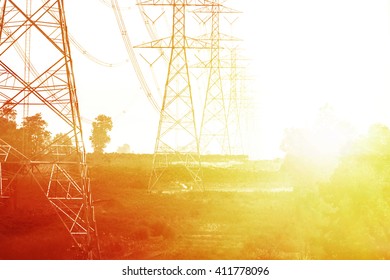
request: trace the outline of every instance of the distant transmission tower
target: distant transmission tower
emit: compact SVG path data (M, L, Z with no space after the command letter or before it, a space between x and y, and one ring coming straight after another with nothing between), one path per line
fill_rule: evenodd
M208 6L195 11L197 13L211 13L211 33L209 38L211 46L210 51L210 61L207 65L209 69L209 75L204 106L203 110L202 123L200 129L200 148L202 154L215 154L230 155L231 151L226 105L221 75L221 63L220 54L221 48L220 43L223 36L220 32L220 13L237 13L237 11L226 7L221 4L219 0L214 0Z
M231 155L244 155L244 148L242 136L241 119L241 115L243 110L241 102L242 94L240 86L242 82L238 68L243 68L236 64L238 60L237 53L238 48L239 47L235 46L229 49L230 53L230 75L229 73L230 88L228 104L228 111L227 116L229 127L229 131L231 147Z
M16 112L25 118L40 113L44 119L48 120L49 128L57 128L58 135L46 143L35 143L33 137L23 137L23 145L19 144L20 139L12 139L0 133L0 198L12 198L16 189L34 186L41 188L48 200L54 208L74 241L86 258L99 258L98 242L89 180L77 97L63 0L34 1L30 0L0 0L0 118L11 119Z
M173 10L173 17L172 32L171 36L166 38L155 40L151 42L137 46L140 48L169 48L171 51L168 67L168 72L165 86L155 147L152 172L149 183L149 190L153 189L159 184L163 185L165 183L171 184L175 181L180 185L187 188L178 179L186 180L185 175L179 170L171 170L169 173L169 167L176 165L184 166L190 175L187 181L192 181L192 188L203 189L203 185L201 177L201 169L199 149L199 141L196 128L192 92L190 82L187 57L187 48L206 48L207 45L198 40L193 39L186 36L186 8L189 6L205 6L212 5L210 1L203 0L151 0L138 3L142 5L161 6L171 6ZM162 178L165 173L169 177L167 181ZM180 174L172 174L176 172Z
M229 128L229 136L231 147L231 151L232 155L244 155L244 147L242 131L242 120L241 115L243 114L242 101L242 92L240 87L243 82L242 77L242 72L243 66L237 62L243 60L242 58L238 56L239 44L235 44L228 47L227 50L229 54L229 58L228 59L230 67L230 71L228 75L229 79L230 87L228 102L228 108L227 117ZM230 24L231 34L233 33L233 26L239 18L237 17L231 20L225 17L226 21Z

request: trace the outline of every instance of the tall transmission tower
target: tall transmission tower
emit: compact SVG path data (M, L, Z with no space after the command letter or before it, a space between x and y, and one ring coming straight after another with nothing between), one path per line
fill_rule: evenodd
M229 97L227 119L228 119L231 148L231 153L234 155L243 155L244 153L242 134L240 117L241 113L241 107L240 100L241 96L239 96L240 92L238 85L238 75L239 75L237 71L238 67L237 62L237 51L238 47L233 47L230 50L231 59L230 57L231 64L229 81L230 79L230 93Z
M196 11L198 13L211 13L211 33L209 38L211 46L210 49L210 60L208 64L209 72L208 82L203 112L202 121L200 129L200 148L202 154L219 154L230 155L231 151L226 105L221 75L221 62L220 55L221 47L220 43L223 36L220 31L220 13L235 13L239 12L221 5L219 0L214 0L211 4Z
M0 138L0 196L4 199L12 198L17 189L39 187L56 211L66 229L85 258L99 258L98 239L89 179L77 96L63 0L34 1L30 0L0 0L0 118L9 119L23 111L23 118L33 117L39 114L47 120L49 128L56 128L58 135L45 143L37 144L33 137L23 137L23 146L18 140L1 133Z
M242 103L242 91L241 84L243 83L242 74L243 65L237 61L241 61L244 59L238 55L239 49L239 44L233 44L226 48L228 52L229 69L228 78L230 84L230 88L228 102L227 118L229 127L229 134L230 138L231 150L232 155L244 155L244 150L242 123L243 118L241 116L243 112ZM225 17L225 19L230 25L230 33L233 34L233 26L237 21L240 17L236 17L232 19Z
M170 58L168 64L168 71L165 86L155 147L152 172L149 183L149 190L155 188L158 184L163 185L168 182L162 178L164 174L171 178L177 176L173 180L178 181L177 175L173 176L168 170L170 166L176 165L180 165L184 166L190 176L187 180L180 171L176 171L180 174L182 180L191 181L191 187L195 189L203 189L199 148L199 140L196 127L193 100L189 74L189 69L187 57L187 49L192 48L206 48L208 45L200 41L186 36L186 8L190 6L200 7L213 5L211 1L203 0L151 0L138 3L141 5L162 6L171 6L173 18L172 29L172 33L170 37L155 40L151 42L136 46L139 48L170 48Z

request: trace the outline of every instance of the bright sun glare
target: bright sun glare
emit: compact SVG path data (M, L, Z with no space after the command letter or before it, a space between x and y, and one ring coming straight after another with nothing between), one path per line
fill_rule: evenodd
M240 117L247 120L244 125L246 150L252 158L273 158L284 155L279 148L286 128L312 126L319 109L326 104L331 105L341 120L349 122L359 132L363 134L372 123L390 124L389 104L390 48L388 0L367 1L341 0L319 1L299 0L255 1L230 0L225 5L243 12L233 26L221 32L241 38L242 56L250 59L247 75L247 86L251 105ZM158 115L153 110L143 94L133 69L129 63L116 68L104 68L91 63L77 51L73 51L77 84L82 114L85 120L92 120L99 114L103 113L113 117L114 128L111 134L113 140L106 151L115 151L118 146L128 143L134 152L152 153L157 129ZM88 51L105 60L121 61L127 57L112 10L104 5L98 5L92 0L79 2L67 2L67 15L70 32ZM142 27L136 6L123 12L133 44L150 41ZM316 134L314 141L313 150L320 146L319 153L331 153L337 150L343 141L338 133L330 135ZM139 56L144 71L149 71L147 63ZM90 132L90 123L85 122L86 135ZM193 88L198 88L197 79L192 77ZM168 18L161 18L161 26L169 22ZM164 83L165 75L161 78Z

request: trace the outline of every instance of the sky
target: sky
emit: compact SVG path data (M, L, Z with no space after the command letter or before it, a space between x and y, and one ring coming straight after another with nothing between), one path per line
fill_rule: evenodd
M390 126L390 44L389 5L388 0L298 0L230 0L224 5L242 11L231 29L226 22L222 24L227 29L223 33L231 33L241 39L242 55L248 58L248 85L253 105L247 119L249 131L245 135L247 151L252 159L270 159L282 156L280 145L285 129L292 127L308 127L313 123L320 108L326 105L331 106L339 118L348 122L363 134L372 123L382 123ZM124 144L129 144L134 153L153 153L158 121L158 115L145 96L131 64L126 62L127 55L113 11L107 4L108 0L84 0L80 1L65 1L67 21L69 32L88 52L101 60L112 63L125 62L118 67L104 67L91 61L72 45L72 53L77 89L87 148L91 150L88 139L93 119L101 113L112 117L114 126L110 134L112 139L106 151L111 153ZM135 45L150 41L138 10L133 1L119 0L131 41ZM140 55L152 60L157 54L140 49L136 51L142 70L149 81L151 76L149 67ZM160 37L168 36L169 16L163 16L156 24ZM158 71L158 79L164 82L164 71ZM149 9L152 17L160 14Z

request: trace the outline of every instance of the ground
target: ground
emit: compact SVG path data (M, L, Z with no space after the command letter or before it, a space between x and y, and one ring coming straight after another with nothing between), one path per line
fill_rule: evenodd
M192 191L184 190L147 192L147 185L151 163L151 156L114 155L89 156L90 175L102 258L107 259L350 259L389 259L389 231L363 220L349 225L345 221L349 214L341 214L346 209L329 202L329 193L309 192L305 193L293 191L284 173L262 162L238 161L222 166L212 162L204 169L205 191ZM2 201L1 207L0 242L0 259L74 259L81 258L53 209L48 204L40 190L32 190L20 195L17 207L11 207L7 201ZM358 232L351 235L350 230Z

